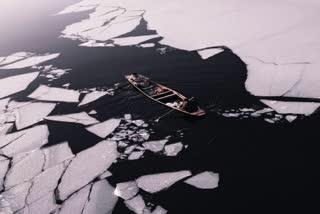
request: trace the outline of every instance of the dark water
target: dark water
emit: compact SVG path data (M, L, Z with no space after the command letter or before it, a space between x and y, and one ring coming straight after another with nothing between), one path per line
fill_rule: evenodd
M180 182L165 191L155 194L141 193L148 200L165 208L171 213L285 213L299 210L304 211L308 209L313 201L310 194L314 189L316 163L319 163L317 141L319 135L316 129L319 120L317 114L288 123L270 124L259 118L240 119L223 117L215 112L222 109L235 109L243 107L264 106L257 99L246 91L244 86L247 76L246 65L231 50L227 50L206 60L202 60L196 52L189 52L168 47L165 55L156 50L162 45L158 44L154 48L120 47L95 48L79 47L79 42L58 38L64 26L87 17L88 11L80 14L60 16L52 16L42 19L35 31L25 29L30 37L18 36L28 41L14 43L9 38L13 45L4 45L0 50L0 55L6 55L20 51L28 51L38 53L61 53L60 57L49 62L59 68L71 68L72 72L51 83L52 86L61 86L66 83L71 83L70 89L79 89L95 87L113 87L117 83L126 86L123 75L134 72L141 73L186 95L197 97L201 106L209 112L204 119L192 120L174 112L156 123L151 121L169 110L149 100L131 88L121 87L115 91L115 95L102 98L88 107L79 108L74 104L59 104L52 114L71 113L95 109L98 113L96 117L100 121L114 117L121 117L126 113L131 113L136 118L151 122L153 131L152 139L161 139L169 135L175 136L178 130L182 130L185 134L182 139L183 143L190 146L175 157L166 157L147 152L144 158L136 161L121 161L110 168L113 176L108 179L112 184L131 180L146 174L184 170L190 170L195 173L208 170L220 173L219 187L213 190L201 190ZM49 145L67 140L75 153L97 144L101 139L86 131L82 125L53 122L48 122L50 133ZM26 91L16 95L16 99L21 100L41 83L48 84L44 78L32 84ZM145 35L147 22L143 21L139 27L128 35ZM25 69L19 70L1 71L0 78L31 71ZM113 213L130 213L120 199Z

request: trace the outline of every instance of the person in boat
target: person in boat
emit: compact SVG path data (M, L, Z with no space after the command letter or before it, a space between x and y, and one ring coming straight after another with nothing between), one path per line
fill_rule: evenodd
M148 80L148 79L136 73L133 73L132 76L133 78L132 79L138 87L146 87L150 85L150 84Z
M189 112L196 112L198 109L198 104L195 98L193 97L189 98L191 99L184 99L182 102L181 108L186 111Z

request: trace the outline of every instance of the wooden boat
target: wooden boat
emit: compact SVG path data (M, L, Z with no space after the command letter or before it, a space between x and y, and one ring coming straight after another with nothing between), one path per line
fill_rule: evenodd
M163 105L172 109L183 113L187 115L192 116L200 117L205 115L205 111L197 105L191 110L186 107L190 102L188 98L177 92L169 88L157 83L152 81L148 78L142 75L133 73L135 74L125 75L125 77L129 82L132 85L143 94L149 98Z

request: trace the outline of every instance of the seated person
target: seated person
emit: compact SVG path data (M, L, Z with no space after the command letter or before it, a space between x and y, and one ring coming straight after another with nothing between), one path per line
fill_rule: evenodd
M198 104L195 98L193 96L192 98L184 100L183 103L182 109L188 112L196 112L198 109Z

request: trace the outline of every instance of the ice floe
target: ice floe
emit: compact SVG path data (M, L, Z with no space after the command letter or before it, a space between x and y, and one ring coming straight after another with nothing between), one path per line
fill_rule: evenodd
M167 212L167 210L166 210L162 207L158 205L155 209L151 214L166 214Z
M178 181L192 175L190 171L179 171L177 172L172 172L155 174L147 175L139 177L136 181L139 188L143 189L143 190L151 193L155 193L167 188L171 186Z
M37 54L19 52L19 53L14 54L7 57L6 58L8 59L0 64L0 69L19 69L29 67L48 61L58 57L61 54L57 53L52 54L36 55ZM4 64L4 66L1 66L1 64Z
M85 206L83 210L83 214L100 214L111 213L115 206L118 199L113 193L114 192L114 188L105 180L100 180L93 184L90 194L88 199L89 199Z
M128 182L118 183L114 192L115 195L122 198L122 199L127 200L133 198L139 191L139 189L136 182L134 181L130 181Z
M15 212L23 208L26 204L26 198L29 192L30 186L31 188L31 184L30 182L26 182L11 188L8 190L2 193L1 193L3 197L8 203L8 205L12 211L13 212Z
M142 144L144 148L145 147L148 151L149 150L153 152L158 152L162 151L165 145L168 141L169 140L165 139L163 140L153 141L149 141Z
M56 203L54 192L51 192L49 193L40 199L31 204L27 205L20 213L20 211L16 214L38 214L49 213L53 213L58 207L58 205Z
M54 166L71 159L75 156L74 155L71 150L67 142L63 142L53 146L45 148L42 149L42 151L45 156L46 160L44 165L44 169L46 169Z
M114 43L114 44L118 45L123 46L137 45L138 44L149 40L152 39L159 37L158 35L143 35L145 36L141 36L125 37L112 39Z
M202 173L201 173L194 176L186 180L185 183L196 187L200 189L213 189L217 187L218 187L219 177L219 175L220 174L207 171Z
M31 103L23 106L15 110L16 120L16 128L19 130L27 127L37 123L43 120L43 118L50 114L52 112L56 105L55 103L48 103L34 102L36 103Z
M133 152L128 156L128 160L135 160L139 159L143 156L144 152L145 151L135 151Z
M81 113L77 113L62 115L57 115L49 116L45 118L47 120L64 122L77 123L85 125L90 125L95 124L100 122L94 118L90 116L85 112L79 112Z
M94 91L96 92L92 92L86 95L85 96L81 101L79 104L79 106L85 105L94 101L110 93L103 91Z
M165 146L165 154L168 156L176 156L183 148L183 144L179 142L177 143L176 143Z
M110 119L105 121L91 126L86 128L89 132L91 132L100 137L103 138L107 137L110 134L118 127L121 121L121 119Z
M78 91L67 89L62 88L50 87L44 85L40 85L33 93L28 96L30 98L46 101L66 102L78 102L79 100L80 93Z
M137 214L143 214L146 208L147 208L145 203L141 195L139 195L129 200L127 200L125 201L125 205L132 211Z
M28 85L38 77L39 73L40 72L34 72L30 73L12 76L0 79L0 98L2 98L8 96L26 89Z
M204 58L204 60L209 58L222 52L223 52L223 49L219 48L209 48L207 49L199 50L197 51L199 55L200 55L203 60Z
M285 118L288 122L292 122L297 119L297 116L295 115L289 115L285 116Z
M58 195L59 199L63 200L79 189L84 186L108 169L111 164L117 159L118 155L116 143L111 141L103 141L92 147L77 154L76 156L69 165L62 177L60 183L58 187Z
M16 154L24 152L28 152L39 148L47 143L49 134L48 127L45 125L41 125L32 128L17 132L9 134L2 136L0 136L0 153L10 157L14 156Z
M281 114L311 114L316 110L318 109L320 105L319 103L305 102L285 102L279 101L265 100L261 100L262 102L271 107L277 112Z

